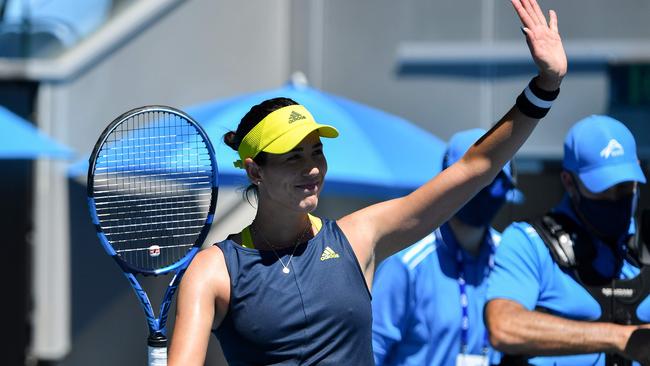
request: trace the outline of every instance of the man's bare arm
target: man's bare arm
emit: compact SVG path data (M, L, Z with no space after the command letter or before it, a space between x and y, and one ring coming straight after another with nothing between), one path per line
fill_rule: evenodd
M505 353L542 356L596 353L602 352L619 354L627 358L648 361L643 358L641 350L633 349L639 347L626 347L631 334L640 327L632 325L620 325L612 323L598 322L577 321L535 311L528 310L515 301L504 299L495 299L488 302L485 309L485 319L490 335L490 341L495 348Z

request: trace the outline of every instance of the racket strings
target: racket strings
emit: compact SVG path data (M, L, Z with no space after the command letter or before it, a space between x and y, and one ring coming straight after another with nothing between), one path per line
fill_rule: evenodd
M209 151L203 138L191 122L179 115L164 111L146 111L130 117L120 123L107 137L95 163L94 194L98 219L104 233L116 252L124 261L137 268L148 270L154 270L171 265L181 259L194 245L204 226L208 213L212 196L213 169Z
M161 191L160 194L167 194L170 196L153 199L151 200L163 201L156 203L149 203L149 205L155 205L169 203L175 204L188 201L182 201L182 199L187 198L193 199L199 196L211 195L206 193L192 194L188 194L192 192L179 195L175 195L176 191L167 190L165 191ZM149 196L149 194L140 192L141 193L135 193L127 199L119 200L124 197L124 194L114 194L106 195L102 197L107 199L114 198L111 202L102 202L102 206L109 204L114 205L118 205L132 203L138 203L142 201L142 197ZM122 205L121 209L129 207L143 207L140 205L135 205ZM194 191L203 191L199 189L194 189Z
M131 252L135 251L142 250L142 248L135 248L133 249L124 249L119 251L118 253L122 253ZM179 247L188 247L188 245L179 245ZM166 247L168 248L172 247L170 246L171 247Z
M114 157L122 164L132 162L136 165L142 164L142 160L137 156L139 151L130 151L123 149L113 152L109 155L106 154L99 157L107 160L105 161L108 163L112 163L116 161L108 160ZM176 150L178 151L187 150L187 156L170 155L158 157L145 157L144 160L149 162L149 165L155 165L160 158L167 159L185 159L189 161L194 161L197 156L193 156L195 152L191 149L182 148ZM202 154L198 154L198 157L205 159L209 159L209 155ZM174 160L169 160L167 161L161 161L160 163L166 164L178 162ZM135 149L137 148L132 146L125 149ZM98 168L98 170L107 169L105 168ZM136 149L143 149L141 147Z
M168 211L181 210L186 210L189 206L183 206L181 207L173 207L164 209L152 209L148 210L143 208L142 211L148 213L153 217L167 217L168 214L164 213ZM102 221L104 223L109 223L113 221L121 221L129 219L130 217L123 214L118 213L116 214L103 214L97 215L103 218ZM200 204L191 207L197 207L203 209L209 209L209 204ZM194 202L200 202L199 200ZM157 212L160 215L156 215Z

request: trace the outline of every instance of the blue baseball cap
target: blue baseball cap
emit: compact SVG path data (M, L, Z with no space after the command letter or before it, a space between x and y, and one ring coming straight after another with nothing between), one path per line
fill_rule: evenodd
M471 146L488 131L478 128L461 131L455 134L449 140L443 161L442 168L445 169L459 160ZM522 203L524 200L524 194L513 186L516 184L516 178L510 161L508 161L502 169L503 172L513 187L509 189L506 195L506 201L514 203Z
M592 115L577 122L569 131L565 139L563 166L566 171L575 172L588 190L595 193L601 192L621 182L634 181L645 184L646 179L640 166L636 151L636 143L632 134L624 124L617 120L603 115Z

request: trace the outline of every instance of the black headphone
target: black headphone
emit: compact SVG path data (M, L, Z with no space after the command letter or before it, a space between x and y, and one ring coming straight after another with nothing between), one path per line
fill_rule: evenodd
M638 261L638 266L643 265L650 266L650 209L647 208L642 210L635 235L630 240L628 247L631 253L629 253L632 257Z

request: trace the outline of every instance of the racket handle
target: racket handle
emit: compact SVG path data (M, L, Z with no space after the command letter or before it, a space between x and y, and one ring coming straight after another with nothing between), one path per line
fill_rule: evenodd
M165 336L158 334L148 338L148 366L167 366L167 340Z

